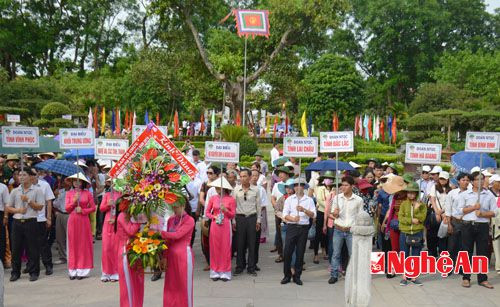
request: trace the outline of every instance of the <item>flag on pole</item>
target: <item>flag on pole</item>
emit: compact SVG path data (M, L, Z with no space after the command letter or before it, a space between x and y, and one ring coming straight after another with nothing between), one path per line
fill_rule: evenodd
M359 115L358 126L358 135L362 137L363 137L363 119L362 115Z
M388 117L388 123L387 121L389 136L389 142L391 141L392 137L392 117L390 114Z
M94 117L93 123L94 127L95 135L98 135L99 132L98 127L98 107L96 107L98 106L94 107L94 112L93 119Z
M215 110L212 111L211 124L211 133L212 137L215 137L215 124L216 126L215 117Z
M301 120L301 128L303 136L306 137L308 136L307 124L306 119L306 111L304 110Z
M174 138L177 138L179 135L179 122L178 113L176 109L174 116Z
M354 129L354 136L357 136L358 134L358 117L356 114L355 118Z
M374 130L375 140L379 140L380 136L380 119L378 115L376 117Z
M125 111L124 127L124 129L127 129L128 131L129 121L129 111Z
M372 122L372 140L375 140L376 138L376 117L377 116L373 115Z
M380 123L380 131L379 129L381 140L383 143L385 140L385 133L384 120L382 119Z
M274 119L273 132L273 140L276 136L278 121L279 117L278 114L276 114Z
M159 127L160 123L160 115L158 111L156 114L156 125L158 125Z
M312 134L312 119L311 115L308 116L307 127L308 135L306 136L310 137Z
M136 120L137 116L136 118L136 112L134 111L133 115L132 126L135 125L136 125Z
M338 131L339 125L338 116L336 112L335 112L333 116L333 123L332 130L334 131Z
M236 126L241 126L241 115L239 110L237 110L235 122Z
M266 134L270 133L270 116L268 113L266 116L266 127L265 132Z
M199 130L200 135L203 135L203 133L205 129L205 122L204 113L202 113L200 119L200 124L201 122L200 128L200 132Z
M395 145L397 138L397 125L396 116L395 113L393 117L392 130L391 128L392 132L392 143L394 143Z
M117 134L121 134L121 112L119 108L117 108L116 113L117 114L116 121L116 132Z
M111 121L111 130L112 134L115 133L115 127L116 129L115 122L115 112L112 108Z
M285 135L288 135L289 131L288 127L289 125L289 119L287 115L285 115Z
M371 116L368 116L367 130L368 137L367 139L368 141L372 139L373 135L372 126L372 120Z
M102 109L101 122L101 134L104 135L105 133L105 125L106 121L105 116L105 109L104 105Z
M148 125L149 123L149 117L148 110L146 110L144 118L145 125Z
M93 120L92 109L93 108L89 107L88 120L87 130L88 129L92 129L93 125Z
M365 114L364 116L364 120L363 124L364 128L364 136L367 141L368 141L370 137L369 128L369 119L368 115Z
M240 9L242 10L235 9L225 17L222 21L223 23L230 15L234 15L235 17L237 32L239 36L247 36L251 35L253 39L256 36L264 36L268 38L270 34L270 29L268 14L270 13L266 10L250 10Z

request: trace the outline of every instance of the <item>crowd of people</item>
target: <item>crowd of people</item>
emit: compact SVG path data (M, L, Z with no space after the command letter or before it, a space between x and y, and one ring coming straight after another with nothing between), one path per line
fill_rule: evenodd
M199 151L186 142L183 150L199 171L196 177L186 185L187 202L174 210L176 215L169 218L162 235L170 244L165 256L169 265L165 272L165 296L180 305L192 301L193 255L191 247L199 242L206 262L204 269L212 280L226 282L245 272L253 277L260 273L259 254L263 253L259 245L270 240L277 255L275 263L283 263L283 284L291 282L302 286L302 274L309 259L304 259L308 240L313 251L312 265L324 265L330 272L329 284L334 284L345 274L352 248L351 228L358 213L365 211L373 218L376 231L372 249L384 251L404 251L406 256L417 255L424 249L437 258L446 250L454 260L460 250L490 258L495 252L495 269L500 275L500 224L497 217L500 205L500 176L492 170L473 169L468 173L446 172L439 166L422 166L419 174L406 173L399 177L396 165L370 159L362 173L360 165L350 162L354 170L340 172L333 170L303 174L295 159L282 159L278 144L270 151L272 168L264 161L262 152L258 151L250 168L239 167L236 163L219 164L202 162ZM40 259L47 275L53 275L53 265L67 264L69 280L87 278L94 267L93 246L96 240L102 240L101 282L120 282L120 299L122 305L141 306L144 293L144 273L129 268L123 260L123 249L129 239L139 228L116 204L121 194L113 188L112 180L106 175L111 167L110 161L81 160L74 162L84 171L67 177L37 169L37 162L55 158L54 153L42 153L20 163L18 156L11 154L0 158L0 222L0 257L5 268L11 268L10 281L15 282L24 273L29 274L29 281L37 281L41 270ZM268 210L274 211L275 235L269 236ZM485 274L478 274L478 285L493 289ZM407 279L403 276L399 285L422 284L420 279ZM462 286L471 287L471 275L462 274ZM162 271L158 270L150 278L155 281L161 278ZM172 278L185 281L173 285L167 281ZM57 257L52 257L52 246L57 243ZM199 223L199 241L195 237ZM386 278L396 277L387 271Z

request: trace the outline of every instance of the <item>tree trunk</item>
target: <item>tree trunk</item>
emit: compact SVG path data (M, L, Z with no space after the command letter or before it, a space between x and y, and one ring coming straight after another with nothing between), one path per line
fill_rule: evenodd
M451 116L449 116L448 119L448 123L447 140L447 150L450 150L451 146Z

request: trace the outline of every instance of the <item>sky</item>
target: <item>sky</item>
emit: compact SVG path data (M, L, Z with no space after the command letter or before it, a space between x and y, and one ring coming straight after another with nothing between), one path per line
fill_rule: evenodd
M500 0L486 0L485 3L487 6L486 10L490 13L494 13L494 10L499 7L500 7Z

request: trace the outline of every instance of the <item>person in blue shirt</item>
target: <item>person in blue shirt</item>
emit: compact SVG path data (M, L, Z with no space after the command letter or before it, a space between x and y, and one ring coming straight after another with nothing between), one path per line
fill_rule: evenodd
M379 222L379 225L382 225L387 212L390 206L390 201L392 200L392 196L380 188L376 199L377 205L377 214ZM378 244L379 246L385 254L387 259L387 252L391 250L391 245L390 238L385 238L385 232L382 228L378 233ZM396 276L393 274L386 274L386 278L392 278ZM381 183L385 182L388 178L382 178Z

